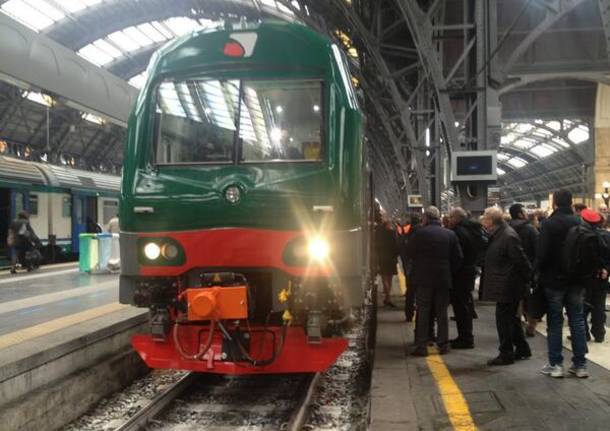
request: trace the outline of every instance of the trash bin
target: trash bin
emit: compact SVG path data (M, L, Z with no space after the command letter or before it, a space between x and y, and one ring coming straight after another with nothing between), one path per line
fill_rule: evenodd
M113 235L110 233L100 233L96 235L98 243L98 263L95 268L95 272L108 272L108 266L110 259L112 248L112 241Z
M112 271L118 271L120 268L120 249L119 234L112 234L110 259L109 257L108 268Z
M79 268L80 272L90 272L92 265L94 266L97 262L97 257L98 253L97 248L97 240L95 240L95 234L85 233L79 234ZM96 244L92 244L94 240Z

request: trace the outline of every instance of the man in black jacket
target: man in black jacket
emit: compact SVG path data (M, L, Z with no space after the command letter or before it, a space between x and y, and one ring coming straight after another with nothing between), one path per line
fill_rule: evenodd
M416 356L426 356L429 328L430 315L434 306L438 325L437 342L440 354L449 353L448 326L447 310L449 303L449 292L452 285L452 277L462 264L463 257L459 242L455 234L451 231L442 227L440 221L440 212L436 207L430 206L424 212L424 225L411 236L407 245L407 256L412 262L411 282L416 290L417 309L415 337L415 348L412 354Z
M532 267L535 267L536 254L539 236L539 232L530 222L524 210L524 206L519 203L515 203L508 209L511 216L509 224L517 233L521 240L522 247L528 258ZM530 337L534 336L538 319L532 311L527 309L528 306L533 306L533 301L527 302L528 295L526 295L525 307L528 323L526 331L526 335ZM528 290L532 288L533 281L531 281Z
M490 239L485 256L484 273L484 299L496 302L496 325L500 343L498 356L488 361L488 365L508 365L514 363L515 359L523 359L531 357L530 348L525 338L517 312L519 303L524 296L526 287L532 268L521 246L521 242L516 232L504 222L502 210L496 207L492 207L485 210L483 218L483 225L490 235Z
M451 347L457 349L474 349L473 323L474 305L472 294L475 283L477 258L486 246L486 239L483 233L481 224L468 218L466 211L459 207L451 209L449 216L449 226L457 236L463 253L463 264L455 274L451 291L451 303L455 315L458 337L451 341Z
M544 290L547 303L547 325L548 363L540 370L543 374L553 377L564 377L562 349L563 310L565 306L568 317L573 355L573 365L569 371L578 377L587 377L585 352L586 348L585 327L583 313L583 285L570 282L563 263L563 256L566 236L572 227L581 223L573 213L572 208L572 194L566 190L559 190L553 194L553 202L554 212L541 226L537 257L537 265L539 273L539 282Z

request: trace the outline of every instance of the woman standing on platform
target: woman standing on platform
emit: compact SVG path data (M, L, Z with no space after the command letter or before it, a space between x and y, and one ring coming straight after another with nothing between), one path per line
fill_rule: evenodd
M390 295L391 291L393 277L397 274L397 262L398 250L396 236L391 224L387 219L382 219L381 223L377 224L376 228L375 243L376 248L378 272L381 277L384 294L384 305L390 307L394 308L395 306L391 301Z

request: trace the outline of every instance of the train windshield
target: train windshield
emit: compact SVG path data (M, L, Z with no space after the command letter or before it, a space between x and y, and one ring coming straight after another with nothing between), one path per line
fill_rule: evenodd
M321 161L323 156L322 135L323 118L322 113L322 85L321 81L299 80L250 81L228 80L187 80L162 82L158 89L156 123L157 129L156 164L232 163L236 162L245 163L293 161Z

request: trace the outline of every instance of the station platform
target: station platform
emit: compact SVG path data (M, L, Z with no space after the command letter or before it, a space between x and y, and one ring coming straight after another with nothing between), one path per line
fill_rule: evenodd
M0 272L0 350L3 346L2 337L17 331L67 316L115 303L115 307L109 308L123 308L118 306L118 275L91 275L78 272L78 266L74 263L51 265L30 273L22 272L12 274L8 271Z
M610 414L610 342L589 343L588 368L590 375L589 379L578 379L571 376L560 379L554 379L541 374L540 369L546 362L545 322L539 324L539 333L528 339L533 355L531 359L517 362L511 366L490 367L485 362L498 354L498 342L495 324L495 304L479 302L476 307L479 318L474 320L475 350L453 350L447 355L437 355L434 348L429 348L430 355L425 358L408 356L413 340L414 323L405 323L403 310L380 308L378 312L377 344L372 386L372 431L411 430L553 430L608 430ZM567 349L564 353L566 370L570 363L571 354ZM450 338L456 338L455 322L450 322ZM567 327L564 331L564 348L569 345ZM396 298L396 304L401 303L401 298Z
M55 429L84 413L96 402L146 371L146 367L131 347L131 335L147 330L148 311L118 303L118 275L92 275L79 273L76 263L46 266L31 273L22 272L13 275L6 271L0 272L0 422L3 430L34 429Z

